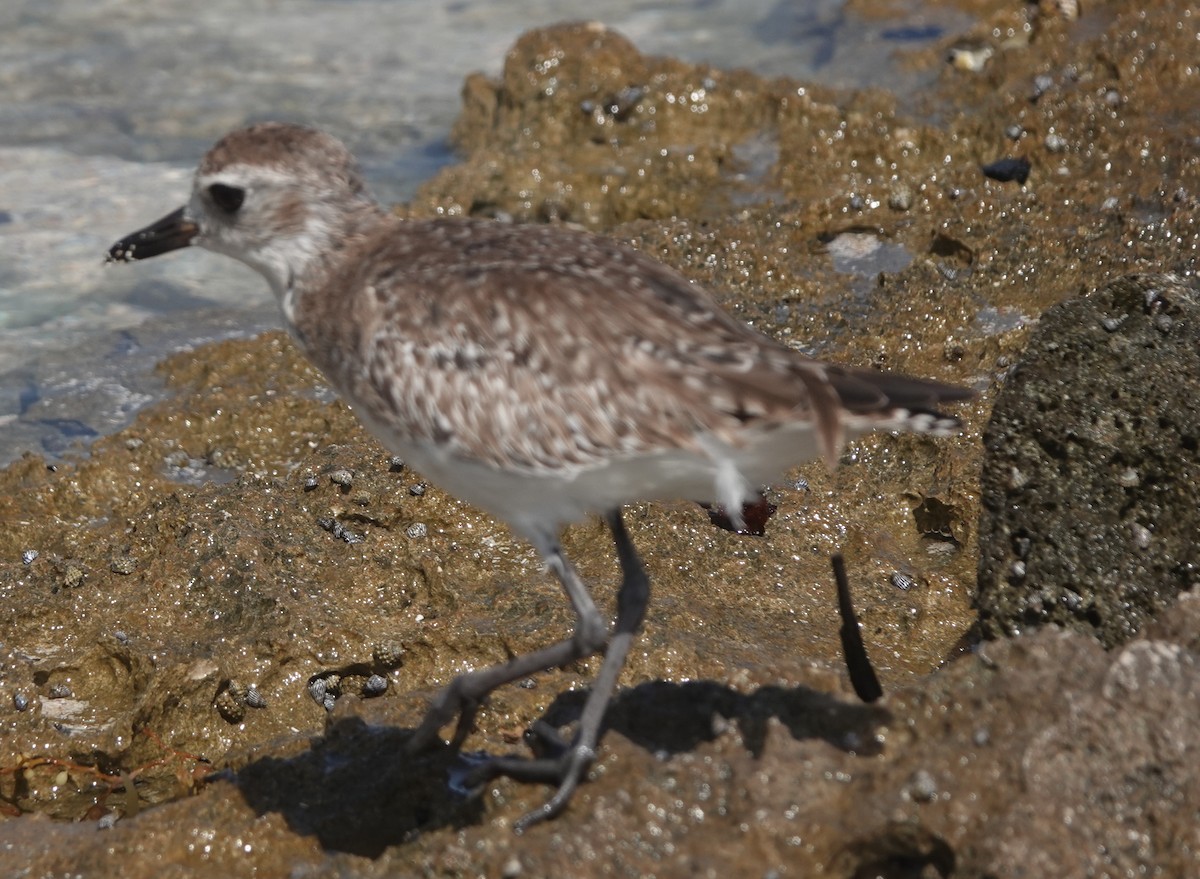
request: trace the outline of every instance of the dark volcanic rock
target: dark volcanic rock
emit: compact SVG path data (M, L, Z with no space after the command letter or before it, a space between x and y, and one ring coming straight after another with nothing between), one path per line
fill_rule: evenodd
M1200 528L1193 488L1200 480L1200 299L1195 288L1170 275L1137 275L1120 279L1086 296L1055 306L1044 315L1025 356L997 398L985 439L978 603L986 635L1014 634L1029 626L1053 622L1094 632L1107 647L1124 643L1151 617L1199 580L1197 538Z

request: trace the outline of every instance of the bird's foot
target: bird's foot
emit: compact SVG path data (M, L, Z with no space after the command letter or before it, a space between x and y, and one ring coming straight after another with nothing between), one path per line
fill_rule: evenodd
M531 759L516 757L493 757L477 767L471 774L471 785L480 786L497 777L504 776L523 782L538 782L558 785L556 791L543 805L521 817L514 825L514 832L520 834L535 824L558 816L566 807L575 791L586 776L596 757L595 747L582 742L564 743L552 727L542 724L545 728L532 733L558 752L555 756L544 756Z

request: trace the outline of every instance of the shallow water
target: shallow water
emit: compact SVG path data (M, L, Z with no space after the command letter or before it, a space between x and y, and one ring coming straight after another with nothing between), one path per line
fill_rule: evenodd
M86 0L9 1L0 12L0 434L0 465L27 451L54 456L122 424L158 391L152 365L166 353L216 338L251 333L278 323L262 280L228 260L190 253L128 269L101 265L111 241L169 211L185 198L192 166L205 149L226 130L253 120L285 118L327 128L346 140L359 156L376 193L385 201L401 200L453 157L446 143L463 79L472 69L497 74L516 35L532 27L569 19L596 18L620 30L646 52L847 86L878 84L903 91L906 74L891 61L892 50L938 39L962 19L914 10L900 20L862 22L844 13L840 0L798 5L769 0L713 0L685 3L632 0L464 2L422 5L369 0L276 3Z

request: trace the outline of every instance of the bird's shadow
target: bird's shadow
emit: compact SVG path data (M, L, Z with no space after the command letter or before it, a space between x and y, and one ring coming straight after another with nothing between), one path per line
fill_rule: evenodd
M323 848L377 859L388 847L407 842L424 830L468 825L481 819L481 801L456 793L446 781L458 758L447 745L435 748L415 758L404 754L412 730L370 724L356 716L336 718L306 749L291 757L264 756L224 776L235 784L248 805L259 815L279 813L295 833L316 836Z
M777 720L795 740L820 739L837 748L864 755L878 750L873 732L890 720L890 713L882 707L844 701L826 693L804 687L763 686L748 695L711 681L673 682L652 680L618 694L607 709L602 730L613 730L652 753L668 755L690 751L705 742L715 740L731 724L737 727L747 750L756 758L762 756L771 719ZM558 729L578 720L589 692L576 690L561 693L547 709L541 722Z
M411 758L404 753L411 730L369 724L357 717L340 717L299 754L287 758L265 756L228 775L256 814L280 813L295 832L316 837L325 849L376 858L389 847L409 841L419 833L442 827L462 827L482 820L482 799L458 791L448 780L463 773L463 758L444 746ZM765 686L747 695L710 681L675 683L656 680L619 693L610 706L603 725L656 755L688 752L722 734L731 724L737 727L748 750L756 757L763 753L772 717L795 739L821 739L842 750L863 754L870 752L876 729L891 718L886 709L842 700L804 687ZM552 728L562 728L578 720L587 691L569 691L558 696L541 719Z

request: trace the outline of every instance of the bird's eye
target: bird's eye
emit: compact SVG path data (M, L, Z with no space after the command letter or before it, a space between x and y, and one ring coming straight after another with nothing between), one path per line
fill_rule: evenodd
M246 191L242 188L219 183L214 183L208 187L208 194L215 205L226 213L232 214L239 210L243 203Z

